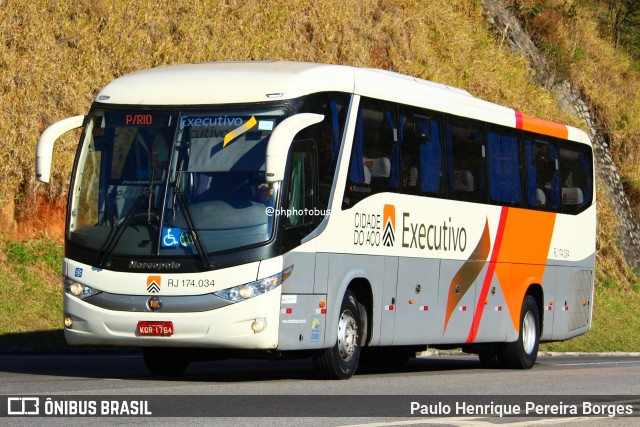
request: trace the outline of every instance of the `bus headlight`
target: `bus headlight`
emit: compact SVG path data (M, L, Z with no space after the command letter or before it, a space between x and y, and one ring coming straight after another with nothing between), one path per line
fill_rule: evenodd
M65 292L78 298L83 299L101 292L88 286L72 280L67 278L64 281Z
M278 287L291 275L294 266L290 266L282 272L264 279L215 292L214 295L233 302L239 302L261 295Z

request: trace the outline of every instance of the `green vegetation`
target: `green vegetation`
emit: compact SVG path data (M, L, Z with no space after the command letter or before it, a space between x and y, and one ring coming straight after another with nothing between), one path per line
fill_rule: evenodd
M640 74L638 70L638 54L640 47L640 2L633 0L509 0L513 10L524 23L535 43L546 53L554 68L557 79L568 79L589 101L607 137L611 154L621 173L624 186L636 215L640 218L640 146L637 142L640 138Z
M538 85L524 58L512 54L484 17L480 1L359 0L347 2L336 0L220 0L212 2L64 0L58 2L5 0L0 11L0 105L4 106L0 119L0 174L4 179L0 191L0 223L11 237L0 240L0 335L59 328L62 310L60 268L62 252L57 235L29 240L24 223L51 223L51 206L64 206L78 133L68 136L55 146L52 184L47 186L34 182L33 162L38 135L50 124L65 117L86 113L96 92L113 79L127 72L166 64L225 60L278 59L332 63L383 68L467 89L476 96L543 118L584 127L577 119L562 112L549 92ZM609 139L612 156L620 168L634 209L640 215L640 69L629 38L629 27L625 27L618 50L606 28L603 12L612 0L512 0L512 6L554 66L557 79L569 79L591 101ZM594 328L586 337L548 348L587 350L637 350L640 312L638 277L629 269L615 243L615 222L605 194L599 194L598 265Z
M77 134L66 138L55 147L52 183L46 186L34 182L33 162L36 142L41 132L50 124L65 117L86 113L94 96L111 80L128 72L166 64L228 60L296 60L384 68L468 89L475 95L548 119L576 123L560 111L552 97L535 83L523 59L512 54L494 39L479 4L465 0L438 2L403 0L314 1L310 0L230 0L205 3L164 1L154 2L134 2L99 0L65 0L60 2L7 0L0 11L0 104L9 106L0 117L0 132L5 142L0 150L0 174L4 178L0 193L1 206L15 205L18 215L30 211L21 207L37 194L45 193L51 200L66 196Z
M0 325L0 334L15 333L60 328L62 315L62 294L61 269L63 252L62 246L49 238L44 238L25 242L18 242L5 239L0 241L0 311L2 318Z
M636 0L605 0L606 9L606 13L602 13L601 21L604 33L608 34L616 48L623 46L629 49L637 59L640 54L640 3ZM599 6L597 2L594 6Z
M637 285L631 290L620 289L612 283L607 286L597 286L594 298L594 313L592 321L592 329L585 335L563 342L543 344L540 348L541 351L584 352L614 352L618 351L635 352L639 350L637 343L640 343L640 302L636 296L640 290Z

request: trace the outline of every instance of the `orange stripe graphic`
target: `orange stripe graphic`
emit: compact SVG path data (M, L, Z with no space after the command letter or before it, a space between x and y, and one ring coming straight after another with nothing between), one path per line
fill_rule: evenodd
M514 328L519 334L519 322L521 305L527 288L532 284L542 284L542 279L546 265L555 223L556 214L547 212L531 211L513 208L502 208L501 216L488 270L483 282L467 344L475 341L484 310L484 305L494 274L497 278L506 302Z
M568 130L567 126L553 122L540 119L530 116L519 111L515 111L516 117L516 127L523 130L541 134L564 139L568 139Z
M511 208L505 224L505 229L495 271L508 307L514 328L519 332L520 311L525 292L529 285L536 283L542 285L542 279L548 258L556 217L555 213L535 211Z
M466 342L469 343L475 341L482 316L485 306L483 302L486 299L491 282L493 277L497 259L501 248L507 216L509 211L508 207L502 207L499 223L491 256L491 260L481 290L480 296L477 303L470 332Z
M485 264L491 247L491 240L487 218L483 233L476 247L468 259L456 274L450 284L448 296L446 318L443 333L446 332L447 326L451 316L455 308L477 278Z

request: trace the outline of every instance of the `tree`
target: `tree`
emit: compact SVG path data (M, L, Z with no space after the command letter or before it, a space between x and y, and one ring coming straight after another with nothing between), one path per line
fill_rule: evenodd
M607 6L608 16L613 42L615 47L618 48L621 43L622 37L627 33L635 31L640 27L640 0L604 0Z

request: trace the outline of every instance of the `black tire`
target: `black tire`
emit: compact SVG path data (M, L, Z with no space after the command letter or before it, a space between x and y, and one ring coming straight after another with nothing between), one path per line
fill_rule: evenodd
M479 360L483 368L490 369L494 369L503 368L504 364L499 350L495 349L490 350L482 351L478 353Z
M190 362L189 354L184 350L179 348L168 348L144 347L142 351L145 364L148 370L155 375L164 376L178 376L184 373Z
M533 367L536 362L539 344L540 330L540 316L536 301L532 295L526 295L522 307L520 319L520 333L517 341L506 344L500 352L500 356L505 366L510 368L519 369L529 369Z
M333 347L324 349L316 353L313 357L314 366L326 379L338 379L342 380L351 378L357 369L359 361L361 349L361 336L362 326L359 307L355 296L351 291L347 291L344 296L340 311L338 322L337 341Z
M360 318L360 323L362 327L360 330L360 343L363 350L367 344L369 337L370 333L369 329L371 325L370 326L369 319L369 315L366 307L362 302L358 301L359 312ZM361 354L359 363L361 362L362 352Z

